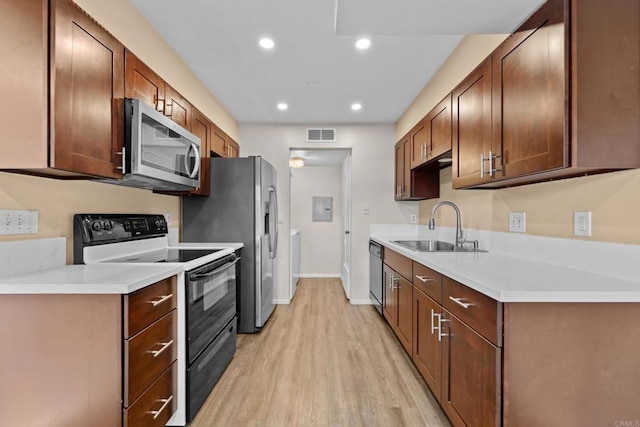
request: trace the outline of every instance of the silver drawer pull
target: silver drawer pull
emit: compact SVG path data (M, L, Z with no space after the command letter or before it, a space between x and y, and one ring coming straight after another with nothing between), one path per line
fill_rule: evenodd
M465 303L461 301L461 298L457 298L450 296L449 295L449 299L453 301L459 305L466 309L467 309L473 304L467 303Z
M416 275L415 277L424 283L430 282L435 280L428 278L430 277Z
M173 340L169 340L171 341L165 343L161 343L159 344L163 347L158 350L154 351L150 351L154 358L157 357L168 348L173 344Z
M168 294L170 295L161 296L159 300L153 301L149 301L150 305L151 303L154 307L172 298L173 296L173 294Z
M173 395L166 399L161 399L158 401L163 402L163 404L159 410L155 411L151 411L149 412L153 415L153 419L157 419L158 417L164 410L172 400L173 399Z

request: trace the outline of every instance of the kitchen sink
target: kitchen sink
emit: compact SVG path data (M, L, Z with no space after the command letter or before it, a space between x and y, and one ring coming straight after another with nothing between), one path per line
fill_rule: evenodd
M452 243L436 240L402 240L398 241L392 241L392 242L418 252L486 252L488 251L470 247L457 247Z

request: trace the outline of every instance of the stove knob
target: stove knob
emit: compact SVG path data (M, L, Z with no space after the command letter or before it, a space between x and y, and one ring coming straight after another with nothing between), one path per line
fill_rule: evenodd
M110 231L113 227L113 225L112 221L104 221L103 224L103 228L108 231L109 229Z
M102 226L100 222L96 221L94 222L93 222L91 226L94 231L100 231L102 230Z
M158 228L162 228L164 225L164 221L160 220L156 220L155 222L155 226Z

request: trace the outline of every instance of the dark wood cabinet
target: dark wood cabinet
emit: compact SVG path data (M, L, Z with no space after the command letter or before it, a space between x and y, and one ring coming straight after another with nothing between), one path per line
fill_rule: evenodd
M452 150L452 113L451 102L452 97L450 93L426 115L425 122L425 126L428 131L425 149L427 161L432 161L438 159L447 154Z
M410 134L406 134L401 140L396 143L394 148L395 170L395 200L400 200L405 199L404 194L406 194L405 173L405 147L409 147Z
M165 82L149 67L130 51L126 49L125 54L125 93L127 98L131 98L140 99L150 105L154 106L157 111L164 112L165 94Z
M164 109L164 114L178 124L189 131L191 130L192 110L191 104L178 92L169 85L165 83L165 95L166 97Z
M495 159L493 167L501 170L495 175L496 179L511 178L554 169L567 167L569 159L568 140L565 136L565 119L568 107L565 103L565 33L563 0L549 0L528 20L526 24L504 42L492 55L492 112L493 116L492 137L493 145L502 149L494 148L494 153L501 157Z
M398 308L397 313L397 317L396 334L401 343L409 355L412 355L413 339L413 284L402 276L396 275L395 285L396 289L397 303Z
M207 117L197 109L193 108L192 113L191 132L200 138L201 142L201 162L200 183L200 187L193 190L188 193L190 195L195 195L208 196L210 193L210 165L212 133L213 125Z
M441 404L454 426L501 426L501 350L476 332L448 311L443 309L442 318L443 328L442 355L442 389Z
M414 284L413 297L413 344L412 359L415 365L429 386L435 397L440 401L441 397L441 346L440 335L437 327L442 310L441 305L432 299L420 290Z
M517 30L453 91L453 188L477 187L496 188L623 169L640 167L640 75L637 71L640 67L640 4L624 0L613 0L603 7L602 1L548 0Z
M51 35L52 63L50 67L52 90L50 116L53 129L51 134L52 166L58 169L102 177L121 178L122 157L117 153L122 152L124 120L123 100L124 96L124 46L70 0L51 0Z
M228 146L227 151L227 157L231 158L235 158L239 157L239 144L235 141L233 139L229 138Z
M452 168L452 180L454 188L466 187L485 182L490 179L487 159L493 155L491 139L491 63L488 58L481 64L462 82L453 90L452 95L453 137L452 148L453 163Z
M239 157L239 144L236 142L223 131L221 129L214 125L214 128L212 138L212 147L211 151L220 157L231 158L235 158Z
M426 119L423 119L415 125L410 132L410 168L412 169L422 165L427 161L427 155L428 149L427 138L428 128L425 124Z
M397 321L397 294L395 290L395 272L390 267L383 263L383 282L384 286L383 291L383 314L385 318L394 330Z
M395 160L395 200L421 200L439 197L439 167L427 167L427 165L413 169L411 168L412 154L411 131L395 144L395 152L394 156ZM425 129L416 131L424 134ZM416 134L416 140L420 140L420 136Z
M41 175L65 178L118 178L123 175L118 168L122 165L121 153L124 119L122 100L124 96L124 47L110 34L70 0L29 1L2 3L0 52L5 60L1 71L3 93L10 101L11 115L3 114L6 133L0 163L0 168Z

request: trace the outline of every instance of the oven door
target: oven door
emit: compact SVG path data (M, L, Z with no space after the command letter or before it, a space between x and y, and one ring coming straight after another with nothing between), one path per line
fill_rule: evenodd
M187 301L186 321L187 325L187 345L186 345L188 365L192 364L197 357L236 314L236 264L240 259L233 254L199 268L186 273Z

